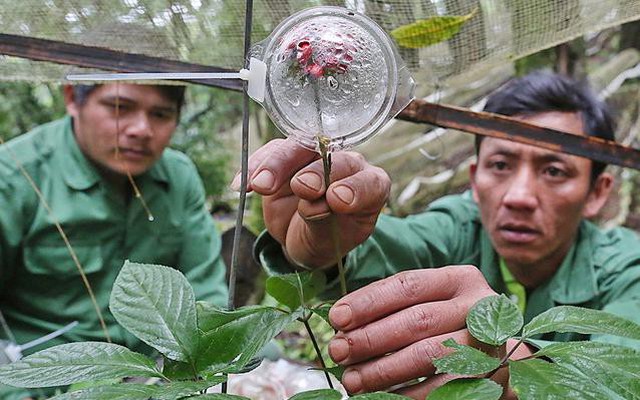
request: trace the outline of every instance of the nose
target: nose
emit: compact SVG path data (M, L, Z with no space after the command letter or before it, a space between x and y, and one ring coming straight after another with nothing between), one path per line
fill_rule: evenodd
M508 208L513 210L530 211L534 210L538 205L537 181L534 172L528 168L520 168L510 181L506 192L503 198L503 204Z
M133 114L128 122L125 132L126 136L131 136L143 139L149 138L153 136L153 128L149 116L142 112L139 112L134 115Z

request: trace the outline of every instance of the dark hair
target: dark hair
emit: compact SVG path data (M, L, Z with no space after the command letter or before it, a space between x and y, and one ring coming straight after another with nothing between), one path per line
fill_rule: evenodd
M597 98L587 85L565 76L546 71L536 71L525 76L511 80L503 87L488 97L484 111L510 116L523 116L542 112L555 111L577 112L581 114L587 136L593 136L608 140L615 140L615 125L608 106ZM606 169L607 164L593 161L592 165L591 178L591 183ZM478 153L483 136L476 135L476 153Z
M152 85L155 87L167 98L175 102L179 113L184 102L185 92L186 87L181 85ZM101 85L97 84L95 85L74 85L73 88L75 103L81 106L85 104L89 96L94 90Z

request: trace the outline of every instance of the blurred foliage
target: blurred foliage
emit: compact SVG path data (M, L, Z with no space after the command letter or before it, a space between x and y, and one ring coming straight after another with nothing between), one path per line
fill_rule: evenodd
M241 94L225 90L191 85L187 91L187 101L182 111L181 122L173 138L173 147L185 152L195 163L204 183L207 196L215 200L223 194L229 182L229 166L231 155L220 134L240 121L242 99ZM39 83L35 84L27 82L1 82L0 87L0 138L7 140L26 132L41 124L60 118L65 114L64 102L60 85Z
M204 183L206 195L215 201L219 199L225 191L232 177L230 165L232 155L220 132L228 130L241 121L242 109L242 94L232 91L193 85L188 88L187 95L187 101L181 115L181 123L173 139L173 147L184 152L193 160Z
M5 141L28 131L38 125L60 118L65 112L62 91L58 85L50 84L32 84L21 82L3 82L0 86L0 137Z
M263 216L262 201L262 195L254 194L248 198L249 206L249 211L247 214L245 221L245 225L250 231L256 235L259 235L266 227Z

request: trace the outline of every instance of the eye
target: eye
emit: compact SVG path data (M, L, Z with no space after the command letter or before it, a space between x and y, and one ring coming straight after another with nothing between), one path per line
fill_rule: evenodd
M503 171L507 170L509 166L507 162L502 160L497 160L493 161L488 162L488 168L497 171Z
M553 166L550 166L545 169L544 173L549 176L555 178L567 177L567 173L561 169L557 167Z
M114 102L105 102L102 104L112 112L119 112L121 113L129 110L131 107L125 104Z
M173 111L156 110L158 111L152 111L150 112L150 116L156 119L161 120L174 120L176 117L176 113Z
M498 170L505 170L507 167L507 163L503 161L496 161L494 164L494 168Z

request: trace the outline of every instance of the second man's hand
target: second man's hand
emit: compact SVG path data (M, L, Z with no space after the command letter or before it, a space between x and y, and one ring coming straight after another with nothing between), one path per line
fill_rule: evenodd
M260 148L249 158L248 189L263 195L263 210L266 227L272 236L283 245L288 257L295 262L310 267L323 267L335 264L336 257L331 237L328 217L332 214L336 215L339 227L340 245L343 255L364 241L372 233L379 214L388 199L391 181L385 171L368 163L358 152L336 152L332 154L331 184L327 191L324 184L322 161L318 153L303 147L292 138L273 140ZM239 188L239 176L231 183L234 190Z

